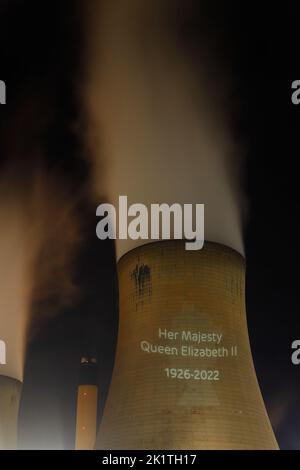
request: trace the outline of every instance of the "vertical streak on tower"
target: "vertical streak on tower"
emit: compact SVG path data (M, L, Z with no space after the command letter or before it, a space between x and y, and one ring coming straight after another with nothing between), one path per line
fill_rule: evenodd
M115 364L112 380L97 443L99 448L112 449L277 449L277 444L265 408L258 384L252 359L248 335L245 308L245 262L243 257L235 251L220 244L206 242L202 250L190 252L184 249L184 241L164 241L141 246L125 254L118 263L120 306L119 334Z
M22 384L19 380L4 376L0 376L0 450L17 450L18 430L18 424L19 408Z
M81 360L80 373L80 377L78 389L77 402L76 436L75 448L78 450L91 450L94 448L96 437L97 415L98 392L97 379L97 363L96 359L83 357Z

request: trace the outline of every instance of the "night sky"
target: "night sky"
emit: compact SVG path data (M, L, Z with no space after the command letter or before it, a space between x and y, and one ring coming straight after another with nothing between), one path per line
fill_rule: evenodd
M291 364L291 342L300 338L298 295L299 264L298 241L299 173L298 169L300 108L291 103L291 82L300 78L298 47L300 20L300 5L290 1L280 5L262 6L260 2L225 2L208 2L211 21L207 26L213 38L216 31L222 30L227 41L228 58L234 78L235 89L232 101L238 100L240 111L235 127L236 138L240 143L246 156L244 173L248 204L245 231L247 266L247 314L253 357L262 392L280 447L286 449L300 449L300 368ZM84 125L76 91L81 82L84 45L81 7L85 2L66 0L41 1L25 0L0 0L0 77L7 85L7 105L0 108L0 170L10 156L10 150L17 148L26 168L26 158L38 141L48 168L56 167L76 192L83 190L89 178L90 169L81 137ZM82 293L74 305L64 309L52 318L39 324L28 347L21 412L20 441L23 448L35 441L37 449L47 447L47 435L57 436L57 444L62 438L65 448L72 448L74 440L76 389L80 356L84 354L97 355L99 363L100 413L108 390L117 333L117 288L113 245L110 241L100 242L95 235L95 206L82 197L81 213L84 223L84 240L77 259L75 276ZM180 39L196 49L200 39L198 18L196 14L192 19L179 21L178 32Z

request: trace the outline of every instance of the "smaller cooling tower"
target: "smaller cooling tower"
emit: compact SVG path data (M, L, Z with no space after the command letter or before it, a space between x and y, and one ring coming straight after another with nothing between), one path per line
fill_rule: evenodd
M79 382L77 398L77 408L76 431L76 441L75 446L76 450L91 450L94 448L96 437L97 415L98 390L97 381L97 362L95 358L91 358L83 357L81 360Z
M12 378L4 376L0 376L0 450L13 450L17 449L18 425L19 406L22 386L21 382Z

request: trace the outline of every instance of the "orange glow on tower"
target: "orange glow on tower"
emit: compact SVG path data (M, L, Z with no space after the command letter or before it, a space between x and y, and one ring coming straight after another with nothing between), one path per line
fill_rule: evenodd
M96 375L97 367L97 362L95 358L90 359L85 357L81 359L80 374L80 379L78 388L77 401L76 435L76 439L75 446L76 450L92 450L95 444L97 423L97 409L98 397L97 374Z

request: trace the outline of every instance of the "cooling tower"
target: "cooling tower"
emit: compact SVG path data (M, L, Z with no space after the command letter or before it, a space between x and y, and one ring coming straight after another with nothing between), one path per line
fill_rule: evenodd
M245 306L245 260L239 253L220 244L206 242L201 251L185 251L184 241L162 241L138 247L125 254L118 263L120 316L118 343L112 381L98 437L98 448L106 449L278 449L266 411L258 384L252 359L248 335Z
M11 450L17 448L18 424L19 405L22 385L20 381L12 378L0 375L0 450Z
M83 357L81 360L79 384L78 388L77 401L76 437L75 446L76 450L91 450L94 448L96 437L97 411L98 396L97 375L97 363L96 359Z
M149 215L152 204L205 205L205 244L201 251L185 251L185 240L154 241L157 237L138 236L126 237L116 224L115 229L119 287L119 330L115 364L110 388L97 440L97 448L113 449L276 449L277 445L266 412L255 374L248 337L245 307L245 266L242 221L244 195L241 186L243 165L241 151L236 138L235 123L240 121L231 104L237 89L231 78L232 65L227 60L231 54L222 32L214 28L212 38L210 25L215 23L215 12L211 16L205 2L143 1L127 0L126 5L119 0L95 2L88 19L89 51L87 65L85 100L89 117L87 141L93 157L94 190L117 208L120 195L127 196L128 207L137 203L146 205ZM185 34L188 25L193 25L193 35ZM189 238L186 234L176 237L175 232L166 238ZM199 4L199 10L192 7Z

